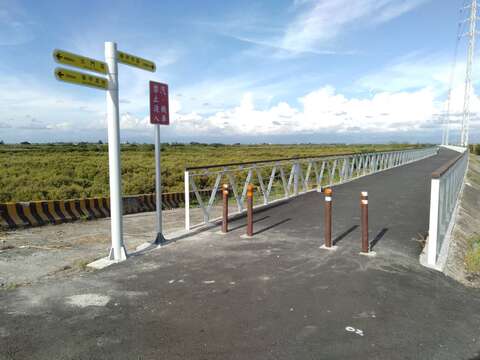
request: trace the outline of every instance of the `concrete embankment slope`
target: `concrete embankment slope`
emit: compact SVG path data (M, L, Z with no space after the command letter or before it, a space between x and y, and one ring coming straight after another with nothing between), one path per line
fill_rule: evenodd
M466 257L471 248L471 242L473 237L480 238L480 156L470 155L469 167L463 192L459 204L458 212L456 216L447 262L444 271L448 275L468 286L480 287L480 274L469 272L465 262Z
M480 290L467 288L439 272L422 267L418 262L420 247L418 239L428 228L428 200L430 173L456 154L442 149L437 156L338 186L334 190L334 236L338 251L326 251L319 248L322 242L323 197L317 193L311 193L256 214L253 239L242 238L245 228L244 219L233 222L229 235L219 235L216 230L207 231L95 273L49 284L43 284L0 293L0 359L317 359L473 359L480 355ZM370 233L377 256L372 258L360 255L359 196L362 189L370 192Z

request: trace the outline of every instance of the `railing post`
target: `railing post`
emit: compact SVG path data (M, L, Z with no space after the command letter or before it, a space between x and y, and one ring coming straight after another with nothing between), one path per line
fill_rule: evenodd
M325 163L322 161L321 169L319 170L317 166L315 172L316 180L317 192L322 192L322 181L324 169Z
M412 161L433 155L437 148L416 150L402 150L389 152L334 156L308 159L308 167L304 173L302 169L304 160L297 158L293 159L275 160L268 184L265 184L259 168L252 162L241 164L229 164L238 166L238 170L227 168L223 165L191 168L185 170L185 228L188 232L192 227L202 224L193 224L190 212L190 199L191 193L197 199L206 224L210 221L211 209L213 207L216 193L211 194L208 204L204 204L200 194L204 195L203 190L199 191L195 181L196 177L217 175L215 182L215 189L221 186L219 178L227 175L231 188L233 192L239 212L245 211L244 206L247 185L252 182L252 176L255 170L263 197L263 203L268 205L275 179L276 171L279 171L284 193L286 198L298 195L309 189L310 178L312 170L315 170L317 181L317 191L321 192L324 181L330 185L336 182L337 167L341 183L356 178L394 167L400 166ZM237 170L242 173L243 187L238 189L235 181L233 172ZM210 173L207 169L223 167L223 172L215 171ZM282 165L289 169L288 179L285 172ZM245 180L243 177L243 173L249 171ZM262 169L266 167L265 162L262 161Z
M298 191L299 173L299 165L300 165L297 161L293 166L295 167L294 172L294 180L293 178L294 184L294 195L297 196L298 196Z
M437 251L439 212L440 188L440 179L436 178L431 179L430 209L429 228L428 236L427 255L427 261L428 265L432 266L436 265Z
M222 229L222 233L227 233L228 231L228 202L229 188L228 184L223 184L222 188L223 204L223 210Z
M184 180L185 200L185 227L186 231L190 231L190 188L189 181L190 179L188 170L185 170L184 175Z

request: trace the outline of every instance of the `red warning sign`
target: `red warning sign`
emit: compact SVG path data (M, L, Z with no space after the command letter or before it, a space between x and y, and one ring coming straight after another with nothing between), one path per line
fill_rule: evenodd
M150 82L150 120L151 124L169 125L169 111L168 90L168 86L167 84L151 81Z

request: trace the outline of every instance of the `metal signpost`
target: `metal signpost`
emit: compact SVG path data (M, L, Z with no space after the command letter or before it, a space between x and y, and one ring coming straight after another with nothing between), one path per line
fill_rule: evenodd
M110 205L111 219L111 230L112 244L109 255L110 260L120 261L125 260L127 255L123 239L123 209L121 183L120 137L119 130L119 112L118 69L116 57L116 44L112 42L105 42L105 59L107 64L109 85L106 98L107 110L108 144L109 160Z
M58 63L107 75L107 78L96 76L90 74L57 67L54 72L57 79L64 82L106 90L108 133L110 196L111 228L112 243L108 259L119 262L126 259L126 252L123 240L123 231L122 214L123 216L121 181L120 142L118 73L118 62L145 70L154 72L156 68L154 63L139 57L118 51L115 42L105 42L105 62L60 50L54 50L53 55L54 60Z
M166 241L163 235L162 226L162 197L161 174L161 153L160 130L160 125L169 125L169 113L168 90L168 85L162 83L150 81L150 121L155 127L155 150L156 172L156 222L157 232L156 243L160 244Z

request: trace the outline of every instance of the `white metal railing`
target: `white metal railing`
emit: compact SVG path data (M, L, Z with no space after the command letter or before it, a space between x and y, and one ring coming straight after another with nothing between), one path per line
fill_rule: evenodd
M430 207L429 230L427 248L427 265L434 267L440 266L439 261L440 254L444 253L448 244L447 240L450 235L454 221L454 216L468 166L468 151L463 148L463 153L450 161L443 166L432 173L430 201Z
M284 200L311 191L321 191L322 187L340 184L368 175L423 159L435 155L438 151L438 147L430 147L397 151L348 154L316 157L284 159L243 163L226 164L186 168L185 173L185 229L189 230L201 225L217 221L220 217L220 209L216 204L219 199L218 195L222 183L228 183L233 194L235 208L231 215L235 215L245 211L245 201L247 186L250 182L255 185L257 194L255 206L263 206L278 201ZM202 213L193 222L191 216L191 208L194 201ZM207 197L201 194L204 189L212 190ZM190 200L190 192L195 196Z

